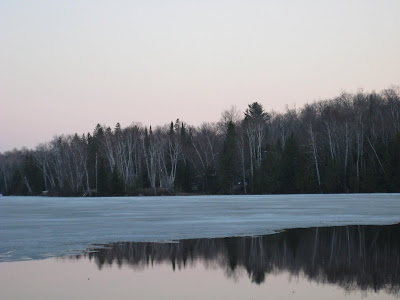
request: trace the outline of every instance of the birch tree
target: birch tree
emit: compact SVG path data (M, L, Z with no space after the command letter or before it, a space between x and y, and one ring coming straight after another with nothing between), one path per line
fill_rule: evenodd
M263 155L263 151L262 147L266 133L266 128L267 122L270 118L269 114L265 112L261 104L255 102L249 105L245 112L245 117L243 123L247 137L248 141L250 162L250 173L252 182L253 182L255 169L260 168ZM253 183L252 186L253 189Z

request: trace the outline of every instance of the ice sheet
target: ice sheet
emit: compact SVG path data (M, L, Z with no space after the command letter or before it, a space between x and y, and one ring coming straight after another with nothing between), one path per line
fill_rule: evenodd
M268 195L234 196L139 197L71 198L39 197L0 197L0 261L11 261L46 258L52 256L59 256L79 252L92 244L125 241L162 241L193 238L257 235L272 233L283 229L325 226L365 224L377 225L400 223L400 194L337 194L335 195Z

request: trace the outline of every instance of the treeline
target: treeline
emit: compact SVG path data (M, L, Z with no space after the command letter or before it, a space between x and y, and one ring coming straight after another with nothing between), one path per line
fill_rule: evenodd
M38 146L33 150L16 150L0 154L0 192L5 195L35 195L45 193L50 195L71 196L150 195L195 193L206 194L285 193L395 192L400 192L400 89L393 88L377 93L344 93L334 99L307 104L302 109L289 109L284 113L266 112L261 104L256 102L250 104L243 114L232 108L222 113L220 123L205 123L197 127L176 120L165 126L153 128L136 124L123 128L118 124L113 128L97 125L93 133L54 137L52 141Z

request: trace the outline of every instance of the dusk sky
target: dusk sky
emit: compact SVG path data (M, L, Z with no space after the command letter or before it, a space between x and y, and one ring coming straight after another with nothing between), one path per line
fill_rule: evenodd
M145 125L162 125L178 118L194 125L218 120L222 111L233 105L243 111L250 102L259 101L268 110L284 111L285 105L301 107L305 103L337 96L343 91L354 92L361 88L367 91L378 91L400 84L400 0L320 1L74 1L21 1L1 0L0 7L0 152L24 146L34 148L38 143L51 140L54 135L92 132L98 122L113 127L119 121L123 127L137 121Z

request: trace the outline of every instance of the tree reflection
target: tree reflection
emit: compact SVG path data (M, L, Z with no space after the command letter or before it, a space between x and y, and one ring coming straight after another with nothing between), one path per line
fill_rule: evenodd
M170 262L173 270L184 268L197 262L202 262L207 266L224 268L227 277L236 278L241 269L245 269L251 281L257 284L264 282L266 275L288 270L293 275L302 275L319 283L334 283L348 290L371 290L375 291L384 290L390 293L398 294L400 285L400 224L388 226L352 226L300 229L293 229L270 235L254 237L240 237L209 239L193 239L167 243L133 242L114 243L106 245L99 245L87 250L84 254L73 257L94 259L100 269L105 265L129 265L136 269L141 269L154 264Z

